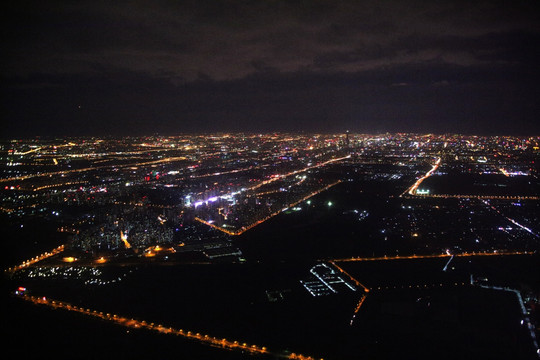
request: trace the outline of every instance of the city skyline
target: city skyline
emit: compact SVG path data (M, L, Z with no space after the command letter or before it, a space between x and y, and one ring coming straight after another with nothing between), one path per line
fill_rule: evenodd
M540 150L540 12L531 1L401 0L201 0L28 1L10 2L3 7L0 100L0 226L2 230L3 298L4 356L30 358L134 358L342 360L349 359L448 359L531 360L540 358Z
M228 358L346 359L359 352L380 358L435 356L442 354L454 359L475 352L475 358L532 360L540 354L537 338L539 286L540 198L538 176L540 137L392 134L367 135L349 132L334 134L264 134L222 133L202 135L129 137L37 138L0 141L0 221L5 233L4 295L9 304L6 318L9 335L37 345L45 336L35 331L44 326L55 339L54 353L72 354L90 348L81 358L93 358L94 349L114 357L159 356ZM47 356L50 352L36 346L33 351ZM111 336L101 336L110 328Z

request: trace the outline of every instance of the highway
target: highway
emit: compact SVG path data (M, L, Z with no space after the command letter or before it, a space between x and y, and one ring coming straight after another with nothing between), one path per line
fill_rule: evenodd
M486 199L509 200L540 200L540 196L520 196L498 195L476 195L468 194L470 195L458 194L415 194L411 196L405 196L404 197L402 193L401 197L408 198L445 198L468 199Z
M58 254L64 251L65 246L64 245L60 245L60 246L48 252L43 253L35 257L25 261L21 264L17 266L11 267L3 271L10 273L23 269L40 261Z
M514 293L517 297L519 302L523 318L522 324L526 324L527 328L528 329L537 355L540 357L540 347L537 340L535 332L535 328L531 321L531 320L527 311L522 297L520 291L512 288L481 284L474 281L472 274L471 275L471 284L483 288L501 291L505 291Z
M343 160L351 157L351 155L348 155L343 157L331 159L327 161L317 164L313 165L297 170L284 174L279 175L272 178L268 180L263 181L260 183L250 188L249 189L249 190L253 190L258 188L262 186L280 179L294 175L313 169L325 166L331 163Z
M363 291L367 293L370 291L369 288L368 288L362 284L343 269L334 262L338 260L333 260L328 262L333 265L336 268L342 273L348 277L359 287L363 288L365 290Z
M367 296L367 294L363 294L358 303L355 309L352 317L350 321L350 325L352 326L356 317L356 316L365 300Z
M412 196L416 195L416 192L421 183L435 172L439 166L441 162L441 158L438 158L437 160L430 170L423 176L416 181L410 188L405 191L402 195L404 195L407 193Z
M40 177L44 177L58 175L65 175L71 173L76 173L89 171L110 168L121 168L139 166L151 165L156 164L176 161L187 160L187 157L171 157L162 159L144 162L128 164L116 165L107 165L77 169L49 172L35 174L31 174L27 175L9 178L0 179L0 183L3 182L7 182L24 180L32 178Z
M393 260L422 259L433 258L460 257L483 256L497 256L520 255L530 255L536 252L518 251L513 251L495 250L492 252L467 252L456 254L451 254L445 253L439 254L419 255L397 256L369 257L356 257L336 259L330 260L332 262L340 262L363 261L370 261Z
M445 273L447 269L452 260L453 260L454 257L453 254L445 265L443 269L443 270Z
M419 197L426 198L443 198L474 199L472 198L481 199L490 199L513 200L540 200L540 196L513 196L489 195L455 194L417 194L418 187L420 186L423 181L433 175L433 173L437 170L441 163L441 158L438 158L434 165L432 167L425 175L420 178L410 187L399 196L407 198L409 197L405 195L408 195L413 198ZM498 169L507 176L509 176L507 172L502 169Z
M229 350L233 350L252 353L253 354L268 354L274 357L303 360L316 360L312 357L294 353L287 355L280 352L270 352L265 346L251 345L244 342L229 340L225 338L218 338L203 334L170 327L166 327L160 324L124 317L87 308L75 306L65 302L54 300L43 297L30 296L21 291L14 292L19 298L37 305L47 306L54 309L61 309L75 312L113 323L124 327L154 331L164 334L169 334L179 336L202 343L202 344L224 349Z
M454 257L485 256L521 255L526 255L533 254L533 252L508 252L496 251L487 253L489 252L476 253L478 252L455 254L445 253L441 254L419 255L383 257L358 257L339 259L335 259L327 261L347 276L358 286L363 288L365 292L359 300L354 310L353 315L350 321L350 325L352 326L357 315L365 300L370 290L338 265L335 263L337 262L368 261L406 260L411 259L447 258L446 257L450 258L442 270L445 271ZM442 287L443 283L438 284L410 285L407 286L403 285L401 287L395 286L378 287L373 289L380 291L381 290L387 290L421 288L427 288ZM463 286L467 284L463 283L457 283L456 281L455 286L461 285Z
M142 320L138 320L76 306L60 301L49 299L45 297L30 296L23 292L17 294L19 298L37 305L44 305L56 309L62 309L76 312L111 322L124 327L144 329L183 337L203 344L228 350L248 352L254 354L267 354L276 358L283 358L303 360L315 360L313 357L295 353L287 354L280 352L270 352L265 346L249 345L244 342L229 340L225 338L218 338L204 334L167 327ZM356 286L361 287L364 291L354 309L350 322L352 326L371 289L365 286L338 265L337 262L364 261L378 261L439 258L450 258L445 269L454 257L485 256L530 255L534 252L523 252L515 251L511 252L496 251L492 252L468 252L457 254L444 253L440 254L381 257L355 257L327 261L341 273L349 277ZM21 265L5 270L9 272L13 272L27 267L49 257L61 253L64 249L64 245L26 261ZM443 287L443 283L437 284L390 286L372 288L377 291L401 289L425 289ZM456 286L464 286L468 284L455 282ZM534 338L534 331L530 330L536 347L536 338ZM519 296L519 292L514 291ZM529 321L527 326L531 326Z
M370 289L365 286L361 283L355 278L335 263L335 261L330 261L329 263L331 264L336 268L342 273L348 277L359 287L363 288L364 292L358 302L353 313L352 317L350 321L350 325L352 326L356 317L356 316L364 302L367 297L367 296L370 291Z
M540 236L534 232L529 228L519 223L515 220L504 215L496 208L487 201L483 200L483 203L498 214L503 217L509 221L513 224L526 231L538 238Z
M226 170L213 173L204 174L198 175L191 175L185 178L194 179L217 176L248 171L259 169L271 166L270 164L265 164L263 165L253 166L249 166L249 167L231 170Z
M281 209L249 225L241 227L239 230L232 231L215 225L196 216L194 219L217 230L233 236L241 235L241 234L262 223L279 214L289 208L293 207L302 202L342 182L343 181L339 180L323 188L313 192Z
M230 197L240 192L244 192L248 191L255 190L263 186L284 178L294 175L316 168L322 167L326 165L334 162L343 160L351 157L351 154L343 157L331 159L327 161L289 172L289 173L273 175L270 179L264 180L250 187L243 188L242 190L232 193L222 195L219 197ZM209 199L205 199L203 200L198 200L193 202L198 202L205 203L209 201Z

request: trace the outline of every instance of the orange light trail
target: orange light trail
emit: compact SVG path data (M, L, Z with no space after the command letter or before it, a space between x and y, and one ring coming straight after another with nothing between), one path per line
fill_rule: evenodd
M310 356L305 356L300 354L292 353L286 358L290 359L301 360L314 360L316 359ZM322 358L321 360L323 360Z
M457 257L485 256L497 256L520 255L529 255L534 254L534 252L520 251L507 252L503 251L496 251L492 252L468 252L457 254L449 254L445 253L441 254L419 255L400 256L396 256L372 257L354 257L350 258L336 259L332 260L332 263L337 262L369 261L394 260L420 259L435 258L444 258L452 256Z
M436 162L433 166L432 169L427 172L424 176L419 179L407 190L402 194L403 196L406 192L410 195L416 195L416 192L421 183L427 178L431 176L436 171L439 166L441 162L441 158L438 158Z
M363 288L365 292L360 299L356 306L349 324L352 326L355 318L366 298L370 290L342 268L335 263L338 262L367 261L395 260L410 259L444 258L453 256L457 257L480 256L492 256L515 255L529 255L534 253L532 252L502 252L494 251L496 252L484 253L469 253L453 254L443 254L420 255L384 257L352 258L338 259L330 260L329 262L342 273L347 276L358 286ZM379 291L382 288L378 287ZM458 286L458 283L454 284ZM427 285L423 286L427 288ZM413 286L409 286L410 289ZM442 286L441 282L440 286Z
M269 354L275 357L305 360L315 360L312 357L294 353L288 356L278 353L271 353L265 346L251 345L243 342L227 340L226 338L218 338L207 335L164 326L159 324L149 323L143 320L137 320L120 316L113 314L101 312L87 308L75 306L65 302L49 299L45 297L40 297L32 296L22 293L17 297L37 305L42 305L50 307L54 309L61 309L75 312L103 320L112 322L118 325L130 328L152 330L164 334L168 334L180 336L188 339L197 341L205 345L229 350L246 351L253 354Z
M413 197L432 198L446 198L469 199L490 199L511 200L540 200L540 196L518 196L484 195L473 195L451 194L414 194ZM405 196L403 198L409 198L411 197Z
M270 166L269 164L263 164L265 165L251 166L245 168L230 170L226 170L219 172L197 175L191 175L188 177L192 179L199 178L218 176L228 174L241 172L258 169Z
M355 318L364 302L367 297L367 294L363 294L358 303L357 304L350 322L351 327L352 326Z
M350 323L351 327L355 318L366 298L368 293L369 293L370 289L365 286L361 283L355 278L339 266L333 261L329 262L342 273L347 276L358 286L363 288L364 289L364 293L361 297L353 313L353 315L351 319Z
M278 180L289 176L298 174L306 171L312 169L324 166L333 162L340 161L351 157L351 155L348 155L343 157L331 159L327 161L301 169L290 172L286 174L279 175L268 180L263 181L260 183L248 189L249 190L254 190L262 186L267 184Z
M64 174L83 172L101 169L108 168L121 168L137 166L142 166L176 161L185 160L188 158L184 157L171 157L163 159L131 164L115 165L105 165L101 166L78 169L67 170L63 171L50 172L37 174L32 174L10 178L0 179L0 182L4 182L24 180L37 177L42 177L58 175L66 175Z
M126 248L126 249L130 249L131 247L130 243L127 240L127 234L124 234L121 230L120 232L120 237L124 244Z
M279 210L249 225L241 227L239 230L232 231L218 226L202 219L196 216L194 219L217 230L221 231L227 234L234 236L240 235L243 233L260 224L281 213L286 209L293 207L302 202L342 182L339 180L323 188L311 193L297 201L290 204L286 207Z
M51 184L38 187L34 188L32 188L32 191L38 191L51 188L65 186L79 185L89 183L86 181L75 181L71 182L68 182L55 184Z
M330 261L331 264L335 267L342 273L347 276L358 286L363 288L366 293L370 292L369 288L368 288L362 284L356 279L339 266L334 262L340 260L336 260L334 261Z
M40 261L50 257L58 254L64 251L64 245L61 245L56 248L48 252L43 253L29 260L24 261L22 264L6 269L5 272L14 272L23 269Z
M306 167L301 169L295 170L285 174L275 175L269 179L261 182L250 187L244 189L241 191L248 191L255 190L263 186L284 178L304 172L308 170L324 166L329 164L333 162L340 161L351 157L351 154L343 157L331 159L327 161L314 165Z
M26 155L30 153L32 153L38 151L42 149L42 147L39 147L31 150L29 150L25 152L19 152L15 151L14 154L15 155Z
M356 315L360 309L362 305L367 297L367 296L365 293L361 298L356 307L354 313Z

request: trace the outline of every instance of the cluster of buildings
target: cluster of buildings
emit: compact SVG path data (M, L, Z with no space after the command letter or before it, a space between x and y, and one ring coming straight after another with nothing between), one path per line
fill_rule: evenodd
M396 191L424 175L438 158L441 164L412 194L426 196L445 190L432 179L454 174L498 175L508 178L524 176L537 182L540 137L484 137L459 135L387 134L371 135L347 133L340 134L224 134L111 138L40 139L3 141L0 145L0 212L22 224L35 218L42 218L73 234L70 244L73 249L97 254L104 251L128 252L163 244L196 244L185 229L197 221L212 228L212 235L200 233L199 241L214 236L218 229L223 236L237 235L343 181L364 181L394 183ZM441 204L414 205L414 211L385 215L385 237L429 237L432 215L440 211ZM483 242L481 231L472 230L457 237ZM463 199L463 206L470 207L472 218L482 213L481 204L468 203ZM454 222L469 221L454 216ZM505 229L518 239L521 235ZM471 217L468 228L472 229L474 222ZM534 183L529 195L534 196ZM212 250L208 256L216 256Z

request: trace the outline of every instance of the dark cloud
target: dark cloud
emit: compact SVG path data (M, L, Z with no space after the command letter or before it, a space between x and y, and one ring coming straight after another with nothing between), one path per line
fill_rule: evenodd
M250 128L254 130L304 129L337 130L343 126L360 130L480 131L484 123L500 121L500 128L491 125L486 131L539 132L532 119L539 113L533 98L538 95L539 70L540 20L532 2L470 1L324 1L320 0L194 1L83 1L13 2L4 9L3 109L4 117L13 119L10 133L70 132L68 124L76 123L81 132L98 130L145 132L156 130L170 132ZM514 119L513 128L503 119ZM87 104L77 111L79 103Z
M6 70L22 75L34 72L77 72L94 71L92 65L115 66L128 70L157 74L166 72L193 81L201 72L217 80L240 78L258 70L254 63L285 72L292 72L304 69L327 71L361 71L368 68L438 59L448 63L470 64L480 60L474 49L494 50L509 44L481 41L491 34L521 33L538 34L538 17L523 5L514 3L509 8L495 2L382 1L378 2L344 1L246 1L96 2L84 1L55 3L47 2L14 4L7 12L10 22L8 31L9 47Z

